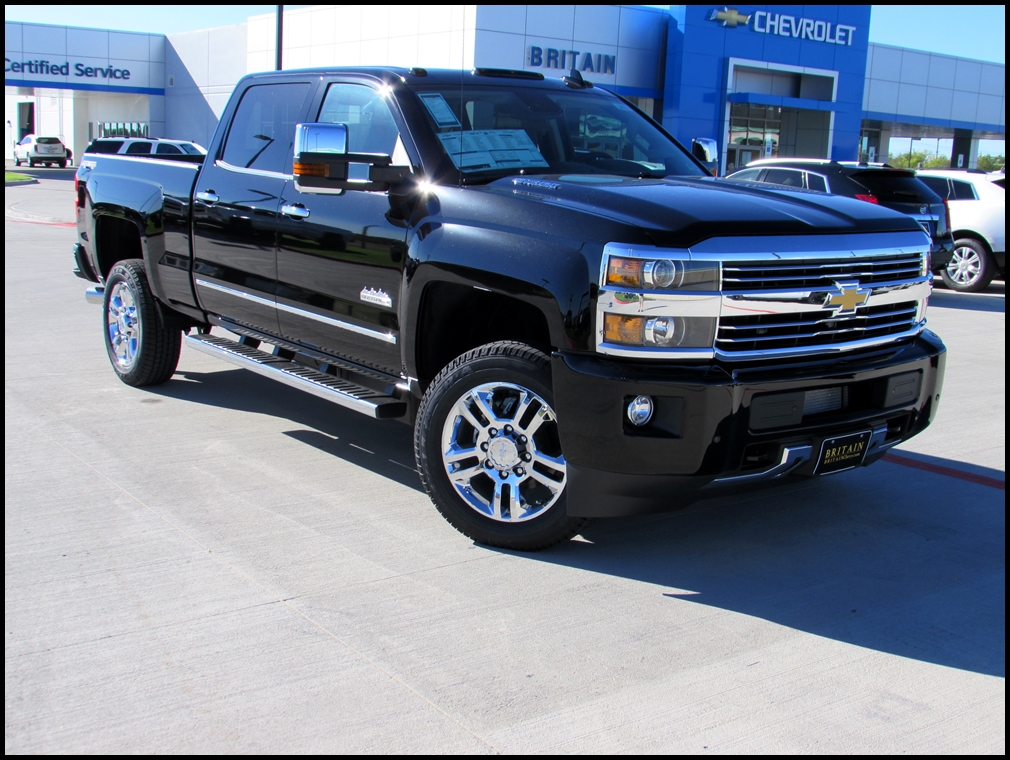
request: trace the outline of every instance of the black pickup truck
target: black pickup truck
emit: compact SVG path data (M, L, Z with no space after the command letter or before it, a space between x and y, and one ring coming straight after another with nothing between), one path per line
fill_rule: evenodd
M677 508L704 487L834 473L876 461L892 446L922 431L937 412L946 348L926 327L929 239L913 218L860 201L797 189L760 187L716 179L659 125L630 104L577 75L551 80L534 73L493 70L324 69L249 75L236 86L205 159L84 155L77 177L76 274L95 283L87 298L102 305L106 347L115 373L128 385L165 383L176 369L182 344L371 416L413 423L417 469L437 509L459 530L479 542L518 549L540 549L573 536L588 518Z

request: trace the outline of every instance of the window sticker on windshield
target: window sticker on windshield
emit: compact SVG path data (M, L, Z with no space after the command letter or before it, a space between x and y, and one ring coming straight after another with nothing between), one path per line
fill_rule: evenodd
M467 171L490 169L534 167L546 167L550 166L524 129L499 129L444 133L438 135L457 168Z
M439 128L462 127L454 113L440 93L426 93L418 95L427 108Z

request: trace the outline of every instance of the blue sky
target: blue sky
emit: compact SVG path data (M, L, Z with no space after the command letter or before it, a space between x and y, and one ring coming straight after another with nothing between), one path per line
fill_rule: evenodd
M870 41L1001 63L1005 63L1005 5L927 5L889 6L873 6L869 35ZM275 12L276 5L240 5L232 6L210 5L88 5L5 5L5 19L9 20L149 32L173 33L243 22L250 15Z

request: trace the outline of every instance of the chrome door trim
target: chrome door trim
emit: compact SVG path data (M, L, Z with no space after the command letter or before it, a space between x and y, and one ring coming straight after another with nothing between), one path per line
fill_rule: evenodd
M229 295L276 308L294 315L314 320L341 329L395 345L397 344L397 336L390 332L383 332L364 327L322 315L272 300L267 299L242 291L224 286L201 279L195 279L197 285L221 292Z
M225 170L237 173L246 174L253 176L273 178L285 180L293 180L295 176L278 172L234 166L221 159L215 160L215 165Z

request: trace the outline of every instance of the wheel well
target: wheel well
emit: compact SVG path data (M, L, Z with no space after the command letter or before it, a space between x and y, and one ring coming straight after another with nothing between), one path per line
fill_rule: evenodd
M106 278L114 265L119 261L127 259L138 259L143 257L143 252L139 228L136 224L123 218L103 215L96 220L96 230L95 253L101 276Z
M953 237L955 241L966 238L971 239L981 244L984 250L988 253L992 254L992 248L982 235L976 232L969 230L955 230L953 233Z
M419 330L416 349L418 380L425 389L437 373L454 359L469 350L488 343L504 340L520 341L550 355L552 348L547 320L536 307L515 298L454 283L433 283L425 289L418 318Z

